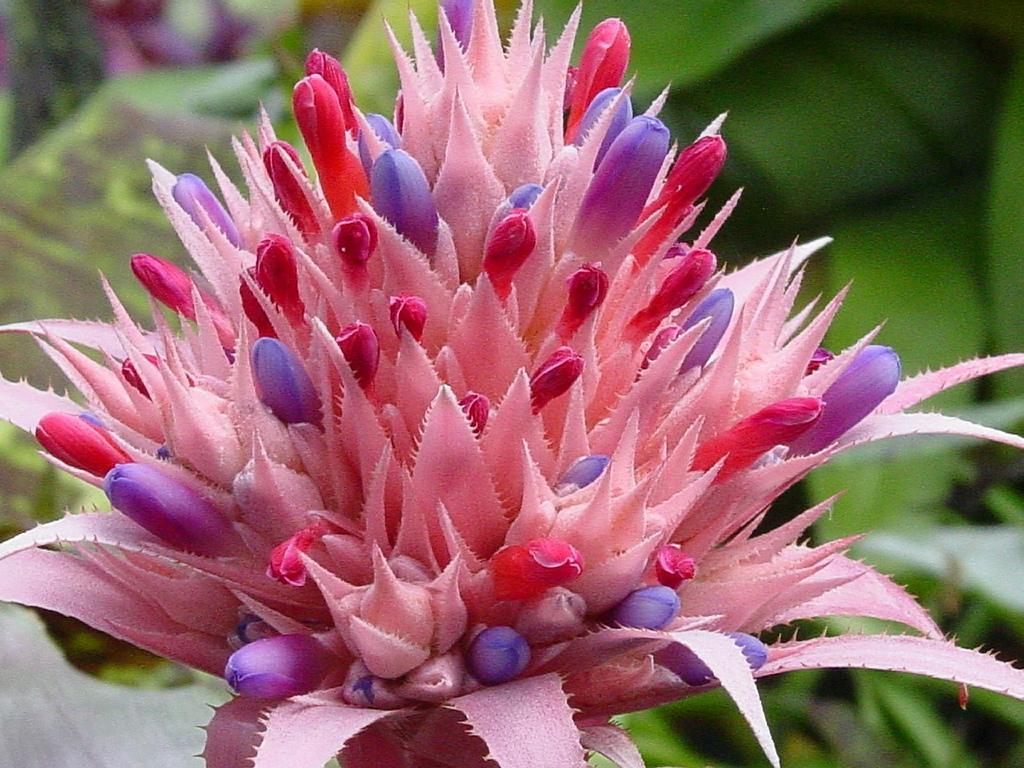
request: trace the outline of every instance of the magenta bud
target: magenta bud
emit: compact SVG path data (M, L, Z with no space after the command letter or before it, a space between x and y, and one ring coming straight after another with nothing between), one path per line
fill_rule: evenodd
M596 265L587 263L567 278L567 302L560 319L557 331L560 338L567 339L571 337L594 311L602 304L607 295L609 280L607 274Z
M608 620L612 625L659 630L665 627L678 615L680 607L679 597L673 589L663 585L640 588L632 592L608 612Z
M578 146L582 144L587 134L602 115L619 96L623 92L623 88L607 88L599 93L590 104L578 128L574 142ZM609 125L595 158L594 167L598 166L614 140L629 124L633 117L631 100L627 97L621 99L612 116Z
M365 215L357 213L343 219L336 224L332 232L332 241L336 251L343 265L348 269L357 270L364 268L367 261L376 249L377 241L377 229L375 223Z
M555 485L554 490L557 496L566 495L589 485L598 479L604 471L611 460L607 455L595 454L578 459L563 475Z
M269 317L263 306L259 301L249 285L244 278L240 276L239 291L243 312L256 328L260 337L266 337L277 338L277 334ZM246 270L249 276L255 281L257 268L253 266Z
M276 338L262 337L253 344L251 355L252 369L259 398L279 420L287 424L302 423L320 424L322 417L320 399L300 360L289 348Z
M496 225L487 240L483 262L483 270L491 281L499 297L506 298L510 292L512 279L536 247L536 231L528 212L524 209L513 209Z
M318 49L314 49L307 57L305 64L305 75L320 75L336 94L343 114L345 125L350 132L358 131L358 123L355 117L353 106L354 101L347 75L338 60Z
M276 141L267 146L262 155L264 166L273 184L275 197L285 212L290 215L304 236L309 237L318 235L320 231L320 223L306 195L305 191L309 184L308 178L305 174L302 162L296 150L285 141ZM294 168L290 167L286 157Z
M700 686L710 684L715 678L709 667L691 650L685 646L677 643L658 652L655 656L656 661L673 672L686 684L692 686ZM765 645L754 636L740 632L729 632L725 633L740 647L751 670L756 671L766 663L768 656L768 651Z
M370 176L371 195L374 209L404 237L427 256L434 256L437 243L439 219L427 180L417 161L405 151L396 149L383 151L375 161Z
M532 410L535 415L549 402L567 391L582 373L584 366L584 359L567 345L555 350L535 371L530 379L530 386Z
M336 339L342 354L348 363L358 384L365 390L371 385L376 374L379 362L379 341L375 331L369 324L358 321L343 329Z
M175 200L197 225L202 230L205 226L200 211L202 211L213 225L220 229L227 239L239 249L242 245L241 237L233 220L215 195L199 177L190 173L179 174L171 193Z
M685 331L707 318L711 318L710 323L684 359L680 368L681 372L705 365L717 348L729 326L734 308L734 295L730 289L725 288L712 291L694 310L683 323L681 327Z
M323 681L330 667L326 650L312 635L288 634L260 639L245 645L230 656L225 667L224 676L229 685L238 693L244 696L267 699L282 699L311 692Z
M626 333L634 339L640 339L652 332L666 316L683 305L702 289L715 270L717 262L713 253L704 249L696 248L687 252L669 272L645 308L636 313L629 323Z
M573 229L576 250L585 255L606 251L625 236L635 225L642 211L668 151L670 139L669 131L659 119L647 116L639 116L632 119L611 144L595 172L582 201Z
M805 371L805 375L809 375L820 368L836 356L831 351L823 347L818 347L814 352L809 360Z
M66 464L90 473L98 477L104 477L115 465L131 462L130 458L116 443L108 431L84 415L76 416L68 413L54 412L43 416L35 429L35 436L41 446L53 456Z
M524 671L530 660L531 652L526 640L519 633L507 626L496 626L485 629L476 636L470 645L467 654L467 666L470 673L476 680L485 685L496 685L514 679Z
M195 312L192 291L192 280L181 268L169 261L150 254L140 253L131 257L130 264L132 271L137 279L152 297L173 311L190 319L195 319Z
M660 548L655 558L655 574L659 583L672 589L677 589L685 581L693 578L696 572L695 563L693 559L683 554L678 545L665 545Z
M288 238L278 234L268 234L259 243L256 253L255 278L258 284L293 325L303 324L305 308L299 294L298 273L294 247Z
M151 399L151 396L136 367L130 358L126 358L122 361L121 372L127 383L135 389L146 398ZM153 355L144 355L145 359L155 365L159 365L159 359Z
M117 464L104 478L104 489L113 507L159 538L180 549L208 555L222 554L231 549L235 541L235 534L232 524L213 504L183 483L150 466L137 463Z
M603 90L619 86L628 65L631 43L628 31L624 23L616 18L610 18L601 22L593 29L584 46L579 65L573 76L571 107L566 130L566 141L570 143L575 137L589 103Z
M824 403L821 415L814 427L790 445L792 453L800 455L807 455L824 449L867 416L886 398L895 391L901 377L901 364L898 356L892 348L879 345L871 345L864 348L821 396Z
M726 161L727 151L724 139L719 135L702 137L680 153L666 179L665 183L658 196L645 211L646 214L667 204L675 211L683 211L704 194L718 175Z
M678 337L681 332L680 326L670 325L659 330L652 341L646 352L640 367L641 370L646 370L654 361L658 359L665 348Z
M490 402L488 398L481 394L471 392L459 401L459 405L467 417L473 430L476 435L481 435L488 421L490 410Z
M422 298L409 294L404 293L397 296L390 297L389 302L390 315L396 334L401 337L402 328L406 329L416 341L421 340L427 317L427 307L425 302Z

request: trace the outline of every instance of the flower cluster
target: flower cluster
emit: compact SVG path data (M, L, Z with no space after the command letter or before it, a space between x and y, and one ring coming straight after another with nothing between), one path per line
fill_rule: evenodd
M313 167L266 122L234 144L247 196L214 164L215 191L198 176L154 167L154 190L199 272L150 253L132 256L130 268L154 301L153 328L136 325L112 293L112 324L42 321L28 326L87 403L0 381L3 416L35 434L52 464L105 490L114 512L80 512L27 532L0 546L0 598L62 611L161 655L221 675L239 695L212 718L205 757L210 768L317 768L337 754L343 765L581 767L590 749L632 768L643 762L609 716L725 686L776 766L778 761L758 699L754 678L798 668L853 665L920 672L1024 696L1024 674L985 655L954 647L903 589L845 553L849 539L812 546L796 542L829 501L772 530L760 525L772 501L815 467L855 445L910 432L960 433L1024 446L1022 438L945 416L904 411L953 383L1024 362L1021 355L974 361L901 381L899 356L868 333L849 349L830 352L821 345L842 300L795 309L805 259L826 241L811 242L729 272L711 245L737 199L689 236L727 152L718 121L686 147L675 146L655 103L636 116L626 73L631 39L619 19L606 20L589 33L577 67L569 66L579 12L549 51L527 1L503 46L490 0L443 2L436 52L414 19L412 55L393 43L402 87L393 116L361 113L338 61L314 51L293 94L294 113ZM757 633L793 621L838 613L901 622L916 634L820 638L764 645Z

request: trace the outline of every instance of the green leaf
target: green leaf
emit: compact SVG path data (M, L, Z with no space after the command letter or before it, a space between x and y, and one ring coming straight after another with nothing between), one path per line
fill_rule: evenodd
M50 640L38 618L29 610L9 605L0 605L0 685L0 751L6 764L26 768L87 765L91 768L169 768L202 767L202 761L194 756L202 750L203 734L198 727L210 719L210 707L224 702L225 694L200 684L165 690L143 690L116 686L96 680L71 667Z
M743 53L771 37L801 24L840 4L841 0L779 0L772 2L757 0L702 0L698 2L681 3L676 0L659 0L624 2L620 0L588 0L584 5L580 43L598 22L607 17L621 17L629 27L633 44L630 71L636 72L640 86L661 88L669 79L679 87L696 82L714 73ZM536 4L556 30L577 5L577 0L541 0Z
M881 564L885 571L922 572L974 591L995 603L1014 611L1024 612L1024 594L1019 587L1024 581L1024 530L1012 526L960 527L944 526L916 532L913 537L889 532L873 532L858 545L858 552Z
M988 264L988 284L991 296L995 344L1000 351L1024 350L1024 325L1021 321L1021 310L1024 305L1024 171L1024 56L1019 55L1006 89L1002 112L997 123L996 142L992 170L988 217L990 256ZM1024 388L1024 371L1001 373L997 378L999 392L1018 393Z

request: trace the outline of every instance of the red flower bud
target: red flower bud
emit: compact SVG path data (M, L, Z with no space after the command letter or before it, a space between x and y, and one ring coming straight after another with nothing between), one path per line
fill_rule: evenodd
M303 324L305 307L299 295L298 276L295 251L290 239L278 234L269 234L262 239L257 248L257 255L255 269L255 279L260 286L293 325Z
M714 272L716 265L716 259L713 253L704 249L695 248L680 258L680 262L669 272L645 308L636 313L627 326L626 335L630 340L638 342L654 330L667 315L684 304L701 289Z
M361 322L356 322L343 329L336 339L342 353L352 370L356 380L363 389L367 389L373 382L379 363L379 341L373 328L368 324Z
M567 391L582 373L584 366L584 359L569 347L563 346L555 350L544 363L539 366L530 378L531 401L533 413L537 413L550 401Z
M512 278L535 249L537 241L535 227L526 209L512 209L497 225L491 233L486 244L483 269L492 283L498 296L504 300L510 292Z
M400 338L403 326L410 333L415 340L421 340L427 317L427 307L425 301L421 298L404 292L398 296L394 296L389 299L390 316L396 333Z
M684 581L691 579L695 576L696 570L694 560L682 553L677 545L667 545L660 548L656 556L655 565L655 573L659 583L676 590Z
M490 402L488 398L478 393L470 392L458 402L460 406L467 417L473 429L475 434L479 436L483 431L488 421L490 409Z
M39 422L35 430L35 436L44 449L64 463L102 478L117 464L132 462L130 458L116 443L108 432L83 418L67 413L56 412L45 415Z
M305 190L309 183L304 171L300 157L291 145L283 141L275 141L265 149L262 156L265 168L273 184L275 197L284 211L292 217L296 225L305 237L314 237L320 233L320 223L306 195Z
M499 600L526 599L536 596L550 588L569 584L582 574L584 566L583 556L575 547L561 540L541 538L533 540L524 545L517 545L504 548L492 557L489 565L494 581L496 594Z
M586 41L572 87L573 97L566 129L565 141L570 144L575 137L577 128L593 98L604 89L619 86L628 65L631 43L628 31L624 23L616 18L608 18L595 27Z
M240 277L239 291L243 310L246 316L256 327L260 337L277 338L277 334L265 310L244 278ZM246 269L249 276L256 281L256 266Z
M557 329L558 336L564 340L570 338L586 320L604 301L608 292L609 280L607 274L595 264L585 264L567 279L568 299Z

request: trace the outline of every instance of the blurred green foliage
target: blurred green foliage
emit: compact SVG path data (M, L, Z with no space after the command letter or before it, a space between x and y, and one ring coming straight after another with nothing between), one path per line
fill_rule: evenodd
M633 36L634 103L643 110L669 80L674 86L663 115L683 143L723 111L731 160L710 194L712 209L740 185L746 188L740 208L716 241L719 256L733 263L828 233L837 239L809 268L807 297L832 294L852 280L853 290L827 341L838 349L885 321L879 340L898 349L908 373L985 353L1024 349L1024 103L1024 6L1015 0L908 0L897 5L876 0L590 0L584 6L583 34L606 15L624 18ZM147 191L146 156L178 172L204 169L206 145L224 159L228 135L251 122L260 101L288 135L287 95L306 50L316 44L343 55L362 108L383 111L393 102L396 83L381 18L404 30L405 0L354 2L232 3L256 28L242 59L215 67L114 75L63 122L42 134L0 175L0 251L6 278L0 286L0 322L50 316L102 317L108 313L95 273L100 268L134 311L147 306L125 268L127 256L141 249L174 259L184 255ZM945 630L968 646L985 645L1008 657L1024 658L1024 607L1016 574L1024 557L1024 459L1007 450L960 441L904 441L829 466L784 498L773 520L843 488L850 489L812 535L824 539L876 530L857 549L918 594ZM905 676L831 672L804 672L760 683L786 768L893 766L1008 768L1024 764L1024 712L1020 704L978 691L961 712L954 686ZM750 766L765 764L740 718L723 695L712 694L625 718L651 765ZM9 529L81 501L78 491L55 479L10 429L0 430L0 499ZM1019 428L1024 414L1024 375L1012 372L947 394L935 404L1003 428ZM24 338L0 340L3 373L46 383L53 374ZM536 0L551 39L570 14L577 0ZM175 17L185 29L201 27L200 0L175 0ZM433 2L411 2L429 30ZM20 115L4 95L0 115ZM800 628L802 633L827 630L824 624Z

